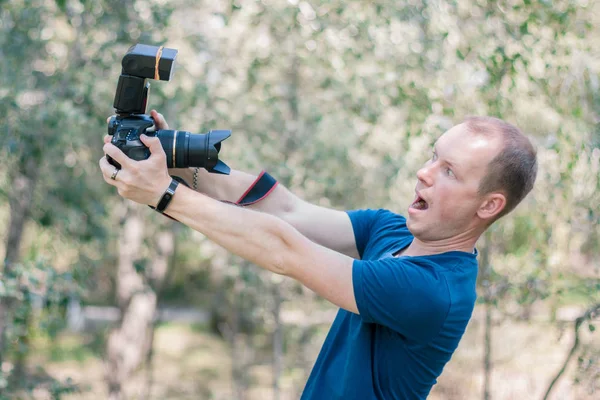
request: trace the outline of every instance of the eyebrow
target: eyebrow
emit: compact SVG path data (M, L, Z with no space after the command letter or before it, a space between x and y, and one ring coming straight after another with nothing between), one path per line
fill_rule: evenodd
M461 170L460 166L457 165L447 160L445 160L443 161L451 167L451 168ZM434 144L433 150L436 155L438 154L437 147L438 146Z

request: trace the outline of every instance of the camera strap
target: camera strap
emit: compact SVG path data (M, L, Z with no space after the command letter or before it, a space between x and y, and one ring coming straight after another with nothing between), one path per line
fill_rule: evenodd
M255 180L236 202L232 202L223 200L221 201L228 203L243 206L248 206L256 203L267 197L275 188L279 182L273 177L265 171L263 170ZM191 186L184 180L176 175L171 177L189 188Z
M235 203L223 200L221 202L244 206L248 206L257 203L265 198L275 189L279 182L273 177L265 171L263 170L257 178ZM179 177L173 176L173 180L186 186L190 187L186 181ZM177 222L177 220L164 213L163 215Z
M267 197L275 188L278 184L277 180L265 171L263 170L257 178L235 203L236 204L242 206L248 206L256 203Z

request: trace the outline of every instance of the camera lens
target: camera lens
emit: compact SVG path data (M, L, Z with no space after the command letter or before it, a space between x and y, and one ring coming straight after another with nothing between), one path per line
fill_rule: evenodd
M199 167L216 172L228 173L230 169L218 160L218 155L222 141L230 136L231 132L227 130L219 130L211 131L205 134L194 134L186 131L168 130L159 130L156 133L166 154L168 168L176 168Z

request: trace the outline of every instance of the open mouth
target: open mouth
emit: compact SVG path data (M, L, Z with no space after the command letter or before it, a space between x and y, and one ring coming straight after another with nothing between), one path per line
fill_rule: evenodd
M428 203L423 199L419 196L417 195L416 199L413 202L410 207L410 208L418 210L427 210L428 208Z

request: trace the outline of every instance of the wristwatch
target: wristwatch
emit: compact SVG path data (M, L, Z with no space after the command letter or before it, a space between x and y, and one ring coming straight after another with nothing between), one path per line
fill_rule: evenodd
M173 197L176 189L180 183L176 179L172 179L171 183L162 196L158 203L156 207L149 206L162 214L166 209Z

